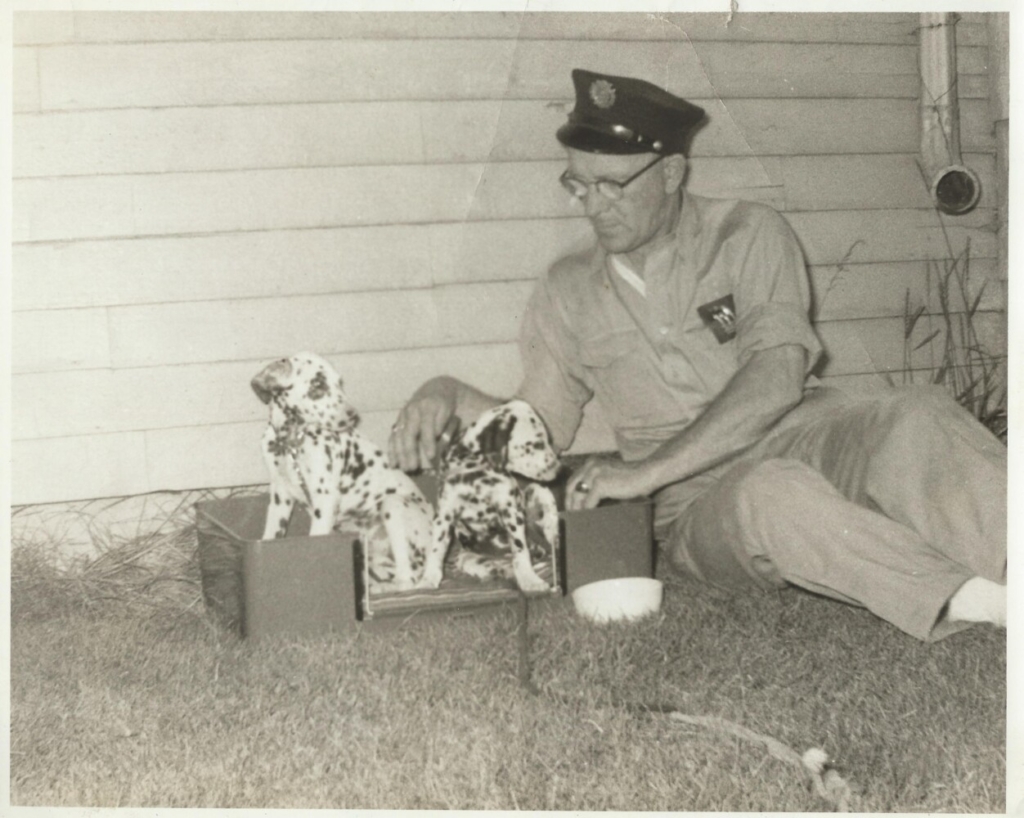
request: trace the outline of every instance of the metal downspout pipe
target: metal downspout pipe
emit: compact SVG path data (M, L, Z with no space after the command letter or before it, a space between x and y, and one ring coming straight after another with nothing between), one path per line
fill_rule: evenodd
M956 15L948 12L925 12L920 15L919 40L919 64L921 80L920 114L921 118L921 149L919 161L935 206L944 213L955 215L967 213L976 206L981 194L980 179L974 171L964 166L961 155L955 32Z

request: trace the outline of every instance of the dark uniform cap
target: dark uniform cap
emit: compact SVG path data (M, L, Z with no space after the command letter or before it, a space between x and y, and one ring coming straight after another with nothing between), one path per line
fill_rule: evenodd
M632 154L650 152L662 154L686 153L688 140L694 129L704 118L704 110L644 80L600 74L576 68L572 73L576 94L575 106L566 123L557 132L557 138L565 146L593 153L616 154Z

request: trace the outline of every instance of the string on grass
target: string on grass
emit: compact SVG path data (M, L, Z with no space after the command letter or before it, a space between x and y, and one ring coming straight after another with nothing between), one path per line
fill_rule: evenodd
M762 744L772 756L801 770L808 779L816 795L831 805L836 812L851 812L854 795L851 786L838 772L823 749L814 746L801 755L784 743L772 737L718 717L688 715L673 709L657 707L648 709L666 715L670 720L731 735L746 741Z

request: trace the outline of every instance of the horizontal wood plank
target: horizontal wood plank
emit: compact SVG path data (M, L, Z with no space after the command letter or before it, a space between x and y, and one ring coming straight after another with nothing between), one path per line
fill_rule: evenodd
M381 102L99 111L21 115L15 118L14 169L16 177L141 173L276 167L305 167L493 160L554 159L564 155L553 134L565 119L567 105L532 101L458 101L454 102ZM914 149L915 104L903 100L787 101L736 100L727 102L695 100L712 108L711 121L694 143L694 155L749 155L753 153L845 152L852 135L860 152ZM863 127L863 120L880 119L880 132L869 134Z
M14 214L12 233L15 242L128 237L406 223L424 223L564 217L580 212L556 182L564 162L471 164L276 170L15 180L13 192ZM921 174L913 155L697 158L691 160L687 186L694 194L761 201L786 211L929 207L929 201ZM979 172L984 190L993 190L994 159L980 153L964 157ZM410 195L410 191L423 191L430 195Z
M900 373L904 367L904 322L902 318L872 318L842 321L818 322L816 329L828 355L828 363L822 371L824 375L841 375L887 373ZM993 313L975 315L974 322L981 344L993 355L1005 355L1006 347L1005 316ZM912 358L915 367L937 366L942 359L941 343L945 335L940 335L913 353ZM933 330L940 329L944 326L940 317L922 318L911 337L911 349L926 340Z
M919 261L814 266L809 268L814 304L813 313L818 321L902 316L908 291L912 311L923 305L931 313L939 314L941 310L938 288L938 274L943 270L942 266L933 267L923 260ZM967 285L968 304L964 304L954 280L950 302L954 310L963 311L980 294L979 309L983 311L1005 310L1005 295L998 277L997 265L993 259L976 259L970 263Z
M158 12L36 11L15 14L14 42L18 44L54 44L70 42L139 42L193 40L486 38L490 39L563 39L568 38L650 40L698 40L884 43L910 44L916 41L917 14L904 13L738 13L729 18L724 12L698 13L540 12L455 13L319 12ZM982 14L957 26L958 39L965 44L984 44Z
M122 369L101 369L14 375L12 382L12 438L16 440L255 421L266 418L266 409L250 390L249 381L270 359ZM515 342L359 353L337 354L322 350L344 381L347 398L360 413L397 411L423 382L438 375L452 375L496 396L510 396L519 384L522 372ZM90 396L86 399L68 400L68 395ZM284 356L297 350L280 350Z
M12 111L33 112L40 109L39 79L37 57L38 49L32 48L18 48L13 50L11 66Z
M15 245L13 249L13 304L15 311L25 311L176 302L280 297L428 287L448 283L535 279L571 248L590 242L592 234L585 220L577 218L456 224L304 230L206 236ZM945 220L931 210L881 210L788 214L813 268L885 262L910 262L924 267L923 259L947 257L946 233L956 254L970 238L973 261L995 258L996 247L987 212ZM823 281L834 274L825 269L820 276Z
M996 258L995 237L989 226L992 218L992 210L978 210L964 216L955 218L943 216L933 209L919 209L887 210L807 212L785 214L803 248L806 259L812 265L836 264L844 261L906 261L933 258L945 258L961 252L966 242L970 241L972 259Z
M787 157L779 160L783 176L786 211L814 211L901 207L926 208L933 204L915 155L890 155L882 156L854 155L822 157ZM964 160L979 176L983 190L991 192L994 188L995 162L990 154L965 155Z
M571 99L570 71L581 64L606 73L640 75L685 97L916 97L918 92L916 45L887 45L783 43L544 40L463 40L391 40L340 40L118 44L56 46L38 50L41 110L383 100L450 99ZM984 74L986 48L971 45L958 50L958 67L966 77ZM974 97L978 89L965 82L961 94ZM402 59L395 60L395 49L400 47Z
M522 309L534 284L530 282L502 282L418 290L219 302L202 302L110 308L111 359L115 368L277 357L299 349L345 352L424 348L449 344L512 341L517 335Z
M146 492L150 484L146 454L146 435L142 432L126 432L115 434L16 441L10 448L11 466L11 505L21 505L91 498L124 496ZM203 480L202 475L194 473L193 478Z
M13 122L15 178L250 169L560 159L565 155L553 134L566 118L567 102L487 101L375 102L88 111L17 115ZM806 154L916 153L918 146L918 103L913 100L859 99L833 100L694 99L708 110L709 122L694 140L692 156L788 156ZM991 150L994 146L986 100L965 100L962 105L961 144L965 152Z
M570 248L590 239L593 233L583 218L479 223L360 227L325 230L302 230L187 237L16 245L13 252L13 301L15 310L41 309L305 295L414 288L463 282L535 279Z
M103 308L87 308L67 311L32 311L13 314L11 326L11 371L42 371L75 369L79 368L92 369L110 366L110 332L107 310Z
M259 358L274 358L298 349L346 351L364 351L387 348L410 348L433 345L437 335L436 305L429 290L406 290L387 293L365 293L331 296L188 303L119 308L111 310L112 359L117 367L149 366Z
M262 422L154 430L146 433L149 491L184 489L197 481L204 487L249 485L267 482L267 472L261 456L259 442L266 424ZM364 418L363 429L374 442L381 446L386 439L387 431L394 419L371 415Z
M753 13L741 11L729 17L722 12L698 13L547 12L448 13L440 12L403 13L373 12L173 12L21 11L14 15L14 43L37 44L175 41L194 40L484 38L489 39L561 39L572 38L644 40L702 40L914 44L919 20L913 13ZM958 42L965 45L985 45L984 14L964 15L957 26Z

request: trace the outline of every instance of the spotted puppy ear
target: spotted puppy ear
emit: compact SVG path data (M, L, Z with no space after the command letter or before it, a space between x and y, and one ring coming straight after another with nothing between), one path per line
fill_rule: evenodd
M549 433L542 419L530 405L523 401L514 401L509 404L511 416L519 421L510 430L510 437L508 445L507 470L532 480L547 481L554 479L557 475L560 463Z
M477 437L477 443L480 452L485 458L492 468L502 471L507 470L509 441L516 422L516 417L508 413L500 412L481 429Z
M268 365L252 379L251 384L252 389L264 404L269 404L275 396L291 385L292 367L290 359L280 359Z

